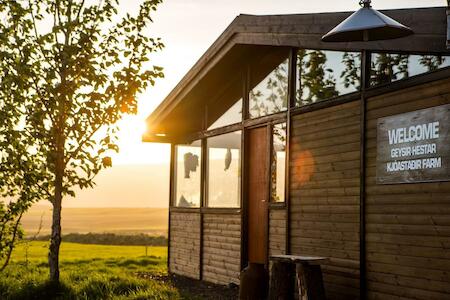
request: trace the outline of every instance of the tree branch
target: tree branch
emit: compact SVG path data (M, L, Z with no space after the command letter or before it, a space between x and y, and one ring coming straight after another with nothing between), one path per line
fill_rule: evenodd
M43 225L43 218L45 213L43 212L41 215L39 225L36 232L35 233L31 238L27 238L22 242L18 242L18 244L26 244L30 242L31 241L36 241L42 229Z
M67 160L65 161L65 165L72 159L76 157L81 150L85 143L89 141L97 131L101 128L103 124L101 124L96 127L84 140L79 143L77 148L73 151L69 153L67 153Z
M33 11L33 7L30 0L28 0L29 7L30 13L32 19L33 27L35 35L36 38L39 39L41 38L37 30L36 24L36 20ZM39 46L40 51L42 55L45 59L48 64L55 69L56 69L56 66L52 65L49 58L45 55L45 52L41 44L42 43L37 43Z
M79 8L77 13L76 15L76 19L78 22L81 14L82 9L84 6L85 0L82 0L82 1Z
M49 198L49 200L52 204L53 202L52 198L53 196L48 189L44 188L41 184L37 183L38 188L45 193L46 193Z
M16 239L18 231L18 227L19 225L24 212L22 210L17 220L14 227L12 240L10 242L8 251L7 256L5 261L0 269L0 272L4 270L8 264L13 250L14 248L14 243Z
M54 119L52 114L50 114L48 106L46 104L45 99L46 99L40 92L40 90L36 81L36 77L32 76L34 77L32 77L35 88L34 88L36 92L41 100L45 108L45 111L46 113L50 118L54 125L55 122L55 119Z
M56 1L54 4L55 8L55 13L53 15L53 28L57 27L57 24L59 24L59 19L57 22L57 15L56 11L58 10ZM55 30L54 34L56 43L59 44L58 35L57 37L57 33ZM59 1L58 4L59 6Z

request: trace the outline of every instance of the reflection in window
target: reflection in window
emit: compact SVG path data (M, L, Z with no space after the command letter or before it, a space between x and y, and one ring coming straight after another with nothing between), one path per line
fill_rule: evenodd
M251 118L255 118L279 112L287 109L288 97L288 60L285 60L278 66L258 84L249 92L249 114Z
M175 179L175 206L180 207L200 207L201 175L201 141L197 141L189 145L175 145L175 174L174 172Z
M240 195L241 191L240 178L241 174L240 169L241 139L241 131L239 131L212 137L207 139L208 159L207 183L208 199L208 207L240 207Z
M345 52L333 51L311 50L299 50L297 53L297 76L296 105L299 106L311 104L316 102L352 92L358 91L360 86L361 57L359 52Z
M221 116L210 126L208 127L208 131L209 130L229 125L241 122L242 120L242 109L243 101L241 97L234 105L233 105Z
M450 66L450 56L424 55L392 54L394 53L373 53L371 59L372 59L371 72L371 85L373 86L381 84L388 83L403 79L420 74L433 71L442 68Z
M273 137L272 159L271 166L271 200L274 202L285 202L285 179L286 157L286 123L274 125L272 133Z

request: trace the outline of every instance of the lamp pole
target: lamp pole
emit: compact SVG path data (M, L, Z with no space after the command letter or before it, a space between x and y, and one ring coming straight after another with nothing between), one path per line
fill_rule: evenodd
M360 0L359 3L360 6L364 8L371 8L371 0Z

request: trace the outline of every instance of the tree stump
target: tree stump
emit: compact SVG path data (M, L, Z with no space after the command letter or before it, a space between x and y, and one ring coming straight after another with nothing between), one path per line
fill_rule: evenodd
M285 255L275 255L270 258L273 264L270 283L269 298L270 300L281 299L294 299L295 295L295 283L297 278L298 293L300 300L325 300L325 294L321 269L320 264L328 260L327 258L323 257L307 256Z
M294 292L295 286L295 264L277 261L274 261L271 270L269 300L286 300L293 299Z
M297 263L296 267L297 279L298 280L299 298L301 300L325 300L325 294L321 269L320 265L313 265Z

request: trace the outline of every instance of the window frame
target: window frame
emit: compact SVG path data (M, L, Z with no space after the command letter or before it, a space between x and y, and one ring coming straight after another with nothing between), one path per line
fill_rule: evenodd
M203 178L204 188L202 189L203 193L203 199L201 207L210 210L234 210L242 208L244 183L243 181L244 177L243 166L244 160L243 156L244 152L244 130L238 129L240 130L233 130L209 136L204 138L204 144L203 149L204 153L203 160L204 158ZM238 182L239 186L238 191L238 206L209 206L209 184L210 180L209 175L210 166L209 161L209 156L208 139L218 137L229 134L235 133L236 132L240 132L240 137L239 160L238 164L239 170L238 174L239 174ZM232 126L237 124L233 124Z
M365 90L370 91L374 90L395 84L418 78L446 70L450 70L450 65L442 68L438 68L435 70L430 71L416 74L412 76L408 76L408 77L392 81L379 84L371 85L372 65L372 58L374 54L383 54L406 55L415 55L419 56L423 55L440 56L448 57L450 60L450 54L442 53L431 52L423 53L425 52L407 51L397 51L377 50L374 51L367 51L367 55L369 56L368 76L367 81L368 79L367 85Z
M296 91L297 87L296 72L296 60L299 47L290 47L288 71L288 101L287 110L257 118L250 118L248 110L249 102L250 70L248 66L245 72L241 72L241 84L243 93L242 122L208 130L206 127L186 139L194 141L202 140L201 178L201 197L200 208L184 208L175 206L174 185L175 180L173 171L175 159L174 143L171 148L170 185L169 206L178 210L201 211L205 209L209 211L232 212L238 213L244 207L245 179L246 174L245 169L245 140L246 130L255 127L264 125L269 126L286 122L287 126L286 151L285 202L269 202L270 208L289 208L289 158L291 118L296 115L336 105L359 100L363 97L371 97L403 87L412 86L441 78L450 71L450 66L438 69L430 72L422 73L392 82L373 86L369 86L372 53L384 53L418 55L437 55L446 56L446 53L422 52L392 51L353 49L331 49L327 48L305 49L312 50L351 52L357 52L361 53L360 79L361 83L358 91L329 98L310 104L302 106L296 106ZM240 165L241 171L240 182L241 186L240 207L225 208L207 207L207 186L208 182L206 166L208 157L205 139L223 134L230 133L235 131L241 131L241 150ZM203 124L207 124L207 114L205 109ZM364 75L364 70L369 73ZM366 80L366 85L362 82ZM272 147L272 141L269 146Z
M269 186L269 196L270 194L269 205L272 206L285 206L287 198L288 192L288 187L287 176L289 163L288 162L288 143L289 139L288 134L288 125L287 121L281 122L275 122L271 124L269 128L270 132L269 149L270 156L269 167L270 171ZM284 181L283 185L284 193L284 197L282 201L274 201L272 197L273 193L273 186L271 181L273 160L274 158L272 154L274 150L274 129L276 125L281 125L285 124L286 128L285 129L286 134L285 145L284 154L285 152L284 171L284 178L283 176Z
M202 134L218 135L222 132L226 132L228 128L241 128L244 122L247 118L248 112L248 98L247 93L248 69L244 72L239 72L238 76L242 79L240 80L241 90L241 98L238 99L238 101L242 101L242 106L241 121L239 122L230 124L223 126L210 129L209 128L213 123L210 125L208 125L209 120L209 106L207 103L204 107L203 123L202 130ZM216 97L212 104L216 104L220 96ZM227 112L226 110L216 121ZM232 129L229 131L233 131ZM232 106L236 103L235 102Z
M242 102L241 107L241 116L240 121L212 128L210 127L214 125L215 121L216 122L229 111L227 110L216 119L212 124L208 126L209 120L208 107L206 107L206 114L205 131L214 131L218 129L224 128L235 125L240 124L244 121L245 117L244 116L244 107L245 97L241 97L235 102L231 105L229 109L230 109L239 102Z
M295 52L295 56L294 58L295 62L292 66L293 70L293 75L295 78L293 89L293 102L295 102L291 104L293 109L300 108L308 107L315 104L336 99L340 99L341 97L345 97L351 95L359 95L363 89L362 85L363 77L363 56L361 50L356 50L348 49L350 50L328 49L316 49L296 48ZM344 93L339 95L326 98L322 99L318 99L314 102L307 104L301 105L297 105L297 101L302 101L302 99L297 99L297 92L299 88L301 88L297 79L297 55L300 50L311 51L316 51L333 52L344 53L346 52L351 53L355 53L359 54L360 58L359 65L359 81L360 83L358 87L355 91Z
M180 209L193 210L198 209L202 207L203 195L203 176L204 162L203 155L204 157L203 150L203 143L204 143L203 139L196 139L189 144L185 143L176 144L172 144L171 151L171 174L170 176L172 184L170 188L170 207ZM179 172L177 166L178 160L178 156L177 146L193 147L192 144L200 141L200 146L194 146L200 148L200 154L198 170L200 173L199 200L198 205L190 207L188 206L177 206L177 176Z
M249 72L248 77L248 86L245 92L247 105L247 109L246 114L244 120L255 120L287 112L291 104L290 97L290 87L291 67L292 69L291 62L291 55L289 54L273 69L259 82L252 88L250 88L251 76L251 72ZM250 93L260 84L266 80L268 76L272 74L276 69L286 62L287 68L287 83L286 90L287 88L286 95L286 107L282 110L255 117L251 117L250 104Z

